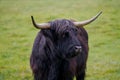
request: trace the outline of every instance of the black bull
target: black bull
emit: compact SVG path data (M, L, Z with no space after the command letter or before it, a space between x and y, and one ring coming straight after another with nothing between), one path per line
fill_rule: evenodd
M88 54L88 49L89 51L88 44L88 35L86 31L82 26L86 25L87 24L91 22L80 22L80 23L69 20L63 19L52 21L48 23L38 24L36 24L32 16L32 19L33 23L36 28L41 28L41 30L38 34L35 40L33 47L32 53L30 58L30 62L31 68L33 72L34 78L36 80L73 80L74 76L76 76L76 79L79 80L84 80L85 74L86 65ZM96 17L95 15L96 18L102 13L99 13Z

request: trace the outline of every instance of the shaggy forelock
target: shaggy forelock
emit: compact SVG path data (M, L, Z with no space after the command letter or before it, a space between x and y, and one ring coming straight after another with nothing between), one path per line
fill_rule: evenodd
M58 34L65 33L63 32L72 28L76 28L73 26L75 26L72 21L65 19L61 19L57 20L50 22L51 28L53 31L54 29L56 33L57 32Z

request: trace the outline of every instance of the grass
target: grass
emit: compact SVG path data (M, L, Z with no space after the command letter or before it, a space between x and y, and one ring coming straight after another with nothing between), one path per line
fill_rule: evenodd
M118 0L35 0L37 1L29 0L0 0L0 80L33 80L32 72L31 72L29 64L29 59L31 52L33 42L36 35L39 30L35 29L32 24L31 21L30 17L32 14L35 18L37 22L46 22L55 19L60 18L75 19L79 21L84 20L90 18L95 15L100 11L103 11L103 14L96 21L89 25L85 26L85 27L89 34L89 44L90 48L88 60L87 65L87 71L86 80L120 80L120 29L120 25L119 21L120 17L120 9L119 11L120 1Z

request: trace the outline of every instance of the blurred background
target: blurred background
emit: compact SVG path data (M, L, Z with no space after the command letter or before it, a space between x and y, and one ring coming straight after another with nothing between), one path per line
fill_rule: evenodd
M36 35L39 30L35 29L32 24L31 21L31 15L33 15L36 21L40 23L49 21L60 18L73 19L80 21L88 19L96 15L99 11L103 11L102 15L94 22L86 26L85 27L89 35L89 46L90 48L89 55L87 63L87 70L86 80L120 80L120 8L120 0L33 0L0 0L0 80L33 80L33 78L31 70L29 64L29 59L31 54L33 42Z

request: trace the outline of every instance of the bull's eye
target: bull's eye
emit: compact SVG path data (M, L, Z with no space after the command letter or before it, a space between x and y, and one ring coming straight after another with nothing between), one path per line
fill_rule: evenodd
M75 35L77 35L78 30L76 29L74 29Z
M77 29L73 29L74 33L75 32L79 31Z
M79 30L75 29L75 33L76 32Z
M62 38L68 37L69 36L69 32L65 32L62 36Z

